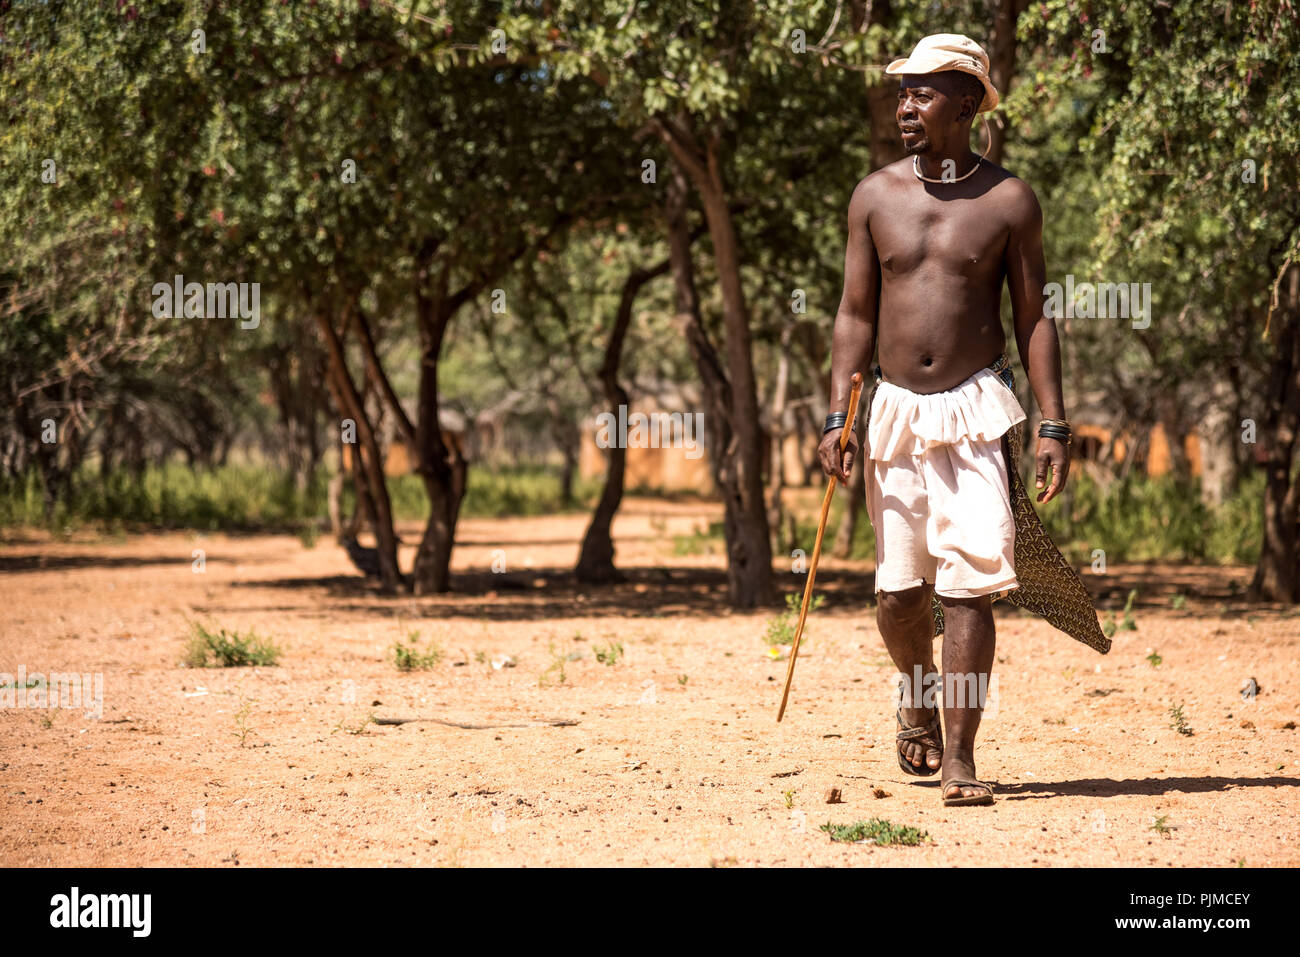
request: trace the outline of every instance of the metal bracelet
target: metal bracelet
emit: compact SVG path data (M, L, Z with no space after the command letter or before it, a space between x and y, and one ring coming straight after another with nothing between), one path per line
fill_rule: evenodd
M845 425L847 421L848 412L837 412L829 414L826 418L823 433L824 435L837 429L842 429Z

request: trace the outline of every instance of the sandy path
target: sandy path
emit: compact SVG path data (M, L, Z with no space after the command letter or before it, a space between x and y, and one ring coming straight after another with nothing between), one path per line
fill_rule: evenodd
M1238 604L1247 569L1115 567L1089 584L1108 609L1131 587L1141 588L1136 631L1119 632L1111 655L1101 657L1040 622L1000 605L996 708L982 729L979 769L1001 798L992 809L943 809L936 779L906 779L893 759L890 667L869 609L869 565L828 562L822 574L829 598L810 624L786 722L774 723L786 663L765 657L761 637L773 612L734 615L723 609L720 560L673 557L670 538L716 515L710 507L635 500L616 523L620 560L633 580L614 589L580 590L564 572L575 558L585 516L464 522L456 561L462 593L438 598L381 598L359 583L341 550L325 539L310 551L293 538L162 535L54 544L33 540L0 547L0 672L96 671L105 677L101 720L80 709L0 709L0 865L366 864L515 865L710 864L1297 865L1300 811L1300 681L1295 674L1300 615ZM272 636L286 651L278 668L192 670L181 667L186 616ZM875 817L925 829L932 842L913 848L833 845L817 826ZM446 653L434 669L402 675L386 658L393 641L417 629ZM618 641L625 653L612 667L596 662L592 648ZM1171 729L1169 707L1181 703L1194 735ZM366 722L372 716L434 719L382 726ZM1238 690L1253 675L1264 691L1250 702ZM192 549L206 550L206 572L192 572ZM823 803L830 787L841 788L844 804ZM1174 591L1192 595L1180 611L1170 607ZM494 557L506 559L507 575L488 572ZM518 665L494 670L496 656L512 656ZM786 571L781 582L792 592L802 581Z

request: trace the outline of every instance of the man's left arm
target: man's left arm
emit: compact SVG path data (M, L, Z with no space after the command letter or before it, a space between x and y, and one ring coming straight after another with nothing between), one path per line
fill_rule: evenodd
M1011 226L1007 249L1007 273L1013 313L1014 332L1021 361L1043 418L1065 419L1058 334L1054 318L1044 314L1046 274L1042 240L1043 218L1041 208L1033 192L1023 181L1012 179L1007 182L1014 190L1010 206ZM1049 501L1062 491L1069 471L1070 453L1068 444L1055 439L1038 437L1035 476L1039 502ZM1052 483L1045 488L1050 470Z

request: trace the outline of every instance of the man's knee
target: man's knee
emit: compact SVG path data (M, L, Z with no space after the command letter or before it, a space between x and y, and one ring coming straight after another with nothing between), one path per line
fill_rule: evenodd
M992 603L992 595L986 595L971 597L961 597L947 596L935 593L946 614L950 611L960 614L978 614L991 613Z
M894 619L910 619L928 611L930 607L930 589L928 585L923 584L912 588L900 591L882 591L878 593L878 614Z

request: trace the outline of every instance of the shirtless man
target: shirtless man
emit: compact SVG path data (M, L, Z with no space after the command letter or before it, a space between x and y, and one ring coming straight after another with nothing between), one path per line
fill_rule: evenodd
M862 179L850 199L843 294L833 331L831 413L818 454L826 472L847 484L857 451L856 438L841 457L835 414L847 410L853 373L867 373L878 345L882 382L873 395L865 462L870 511L877 538L878 627L897 668L904 675L897 746L903 771L924 776L940 770L944 804L992 804L992 788L977 780L973 748L984 702L954 702L947 690L973 676L986 683L994 658L993 595L1014 588L1013 529L1000 435L1025 416L1009 387L987 368L1005 352L1000 312L1003 279L1009 283L1017 349L1044 419L1062 422L1038 440L1036 462L1037 501L1048 502L1061 491L1069 469L1068 425L1064 421L1059 345L1054 320L1045 315L1041 209L1032 190L1020 179L969 150L971 122L997 104L997 93L987 78L987 54L969 38L944 34L922 40L910 57L887 70L901 76L896 117L908 157ZM936 707L928 707L910 675L935 676L931 589L945 610L943 736Z

